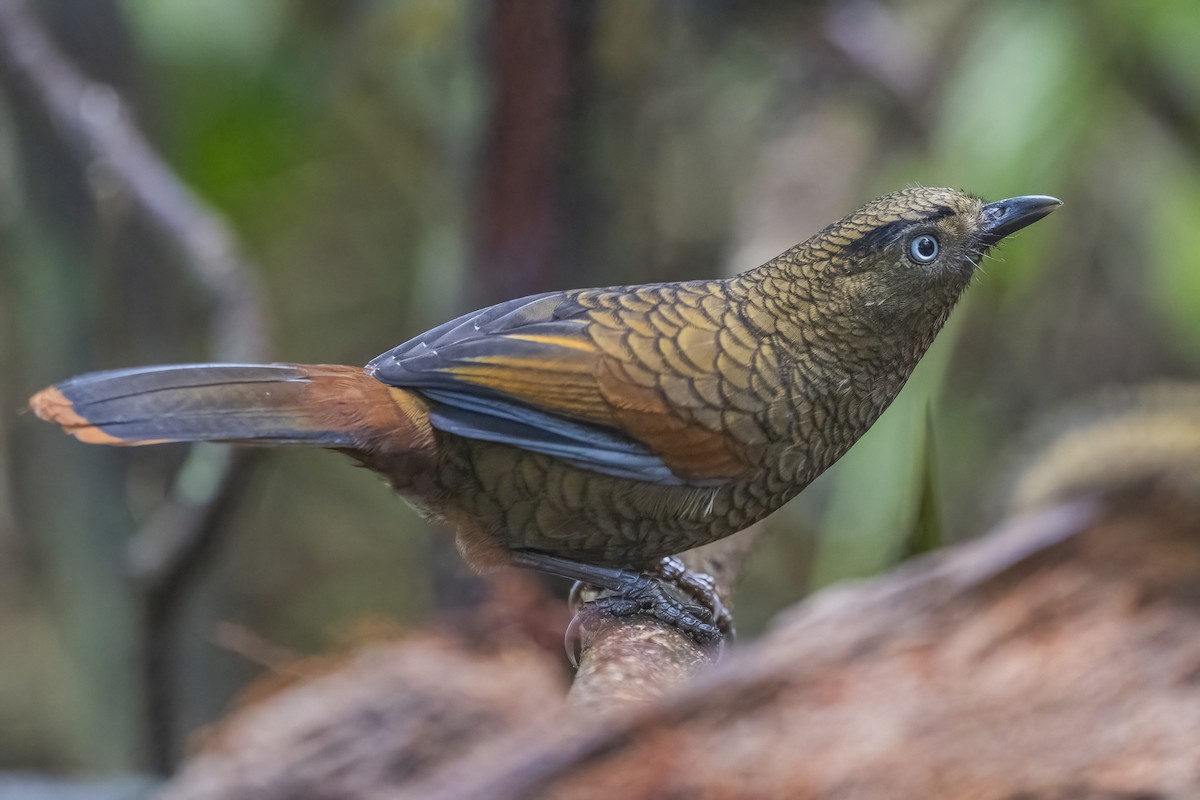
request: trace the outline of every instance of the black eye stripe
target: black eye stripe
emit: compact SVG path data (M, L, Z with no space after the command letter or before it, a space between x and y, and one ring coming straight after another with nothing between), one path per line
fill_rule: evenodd
M947 206L937 206L924 216L914 219L900 219L875 228L868 232L858 239L851 242L847 249L851 257L859 256L871 251L882 249L898 240L911 228L916 225L931 223L950 216L955 216L958 212Z
M898 220L873 229L858 239L850 243L848 249L851 255L856 255L883 248L897 239L917 221L903 220Z

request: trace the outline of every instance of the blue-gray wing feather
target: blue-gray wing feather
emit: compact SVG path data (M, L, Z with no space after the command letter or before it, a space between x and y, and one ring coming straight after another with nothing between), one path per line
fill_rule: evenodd
M516 299L458 317L375 358L366 367L381 382L418 392L431 402L430 422L439 431L470 439L499 443L558 458L579 467L605 475L675 485L684 483L644 444L619 429L539 407L529 402L458 378L451 369L489 356L533 354L544 344L511 338L512 333L549 336L576 336L588 308L579 302L580 292L556 292Z

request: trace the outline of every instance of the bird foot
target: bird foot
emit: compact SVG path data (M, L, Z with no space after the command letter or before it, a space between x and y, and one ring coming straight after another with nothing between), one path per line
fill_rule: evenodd
M589 609L615 617L646 614L686 633L704 647L721 643L724 635L732 635L732 618L717 594L714 581L710 576L690 571L676 558L664 558L648 573L595 565L533 551L518 551L512 554L513 564L577 580L571 594L572 607L582 605L582 592L592 586L601 589L601 596L587 602ZM568 631L568 640L578 625L576 620ZM679 599L666 586L673 588L685 598Z
M668 591L658 577L644 574L630 573L631 579L626 586L586 603L589 608L599 613L617 617L645 614L678 629L694 638L700 645L709 645L719 641L726 630L716 624L712 609L703 604L682 602Z
M609 593L588 601L594 610L613 616L627 616L643 613L688 633L704 646L718 640L724 635L734 636L732 615L720 599L713 577L688 569L679 558L665 556L644 574L620 570L615 583L610 581L600 586ZM569 600L575 610L584 603L583 592L591 586L588 582L580 581L573 586ZM663 585L668 585L684 595L684 599L678 598Z
M717 590L714 578L708 574L688 569L682 560L676 557L669 556L663 558L655 565L654 574L683 591L687 596L709 612L710 621L726 635L734 635L732 614L723 603Z

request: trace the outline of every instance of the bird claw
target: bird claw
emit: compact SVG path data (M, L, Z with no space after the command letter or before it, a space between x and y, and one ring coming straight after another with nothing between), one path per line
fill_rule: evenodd
M608 616L618 617L646 614L688 634L703 646L721 641L723 636L733 634L731 615L718 596L712 576L688 570L680 559L668 557L657 563L652 574L626 572L622 575L619 587L596 599L587 602L590 608ZM577 610L584 602L584 592L590 587L585 582L577 582L572 588L569 599L572 608ZM675 598L664 586L664 582L678 589L693 603Z
M689 635L704 649L715 648L714 661L724 654L724 635L727 631L712 624L713 612L706 606L682 602L672 597L655 578L644 576L646 582L627 594L603 596L590 601L583 601L582 592L590 587L582 582L576 582L571 591L569 602L574 614L564 634L564 648L571 667L578 669L582 650L581 621L579 610L584 604L593 612L612 617L623 617L646 614Z
M567 659L573 669L578 669L582 650L582 637L579 630L581 619L574 606L572 606L574 613L564 633L564 647ZM577 582L576 586L581 585Z
M709 574L691 570L678 558L669 556L659 560L655 566L655 574L678 588L696 602L693 608L698 606L703 608L706 614L706 621L711 622L725 634L734 635L732 614L721 600L716 587L715 579Z
M624 592L599 598L589 603L589 607L600 613L615 617L620 617L645 614L689 634L700 644L706 646L720 641L723 635L722 629L711 623L712 613L708 608L699 605L681 602L670 595L658 580L649 576L639 576L639 580Z
M703 646L717 645L718 657L723 648L723 636L733 634L731 616L718 597L713 579L709 576L688 570L680 560L673 558L662 559L649 574L623 569L595 565L535 551L514 551L512 558L515 565L576 579L569 598L570 607L576 612L585 604L592 610L613 617L645 614L686 633ZM572 664L577 665L579 618L577 613L566 633L564 644ZM669 592L664 584L669 584L686 597L680 599ZM584 600L592 592L600 592L598 599Z

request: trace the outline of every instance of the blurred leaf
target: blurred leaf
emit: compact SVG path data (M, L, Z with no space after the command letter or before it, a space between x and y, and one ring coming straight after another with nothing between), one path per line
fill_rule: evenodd
M1137 47L1152 55L1157 63L1168 69L1172 78L1180 85L1190 88L1193 99L1200 99L1200 48L1196 47L1200 39L1200 15L1193 0L1161 0L1151 3L1131 3L1120 0L1109 0L1089 10L1107 20L1106 31L1134 40Z
M1168 329L1169 339L1195 363L1200 364L1200 226L1195 225L1200 216L1200 178L1195 169L1177 163L1174 168L1168 167L1173 179L1159 184L1153 195L1153 204L1145 215L1149 253L1145 260L1149 279L1145 289L1148 298L1153 305L1161 310L1162 322Z
M912 526L903 544L900 560L937 549L944 543L943 528L938 500L938 485L937 452L934 433L935 424L931 405L927 405L922 439L924 443L920 462L917 469L918 477L916 512Z
M1076 148L1092 123L1096 92L1090 89L1097 76L1094 53L1083 45L1075 9L1067 4L1038 5L1038 14L1030 13L1034 6L1027 3L996 4L977 30L965 57L956 65L940 109L933 150L941 157L945 174L955 176L950 182L987 193L992 198L1031 193L1034 182L1039 193L1053 193Z
M152 53L156 60L168 62L203 62L231 67L230 61L238 62L241 69L267 61L279 34L287 4L282 0L206 0L199 2L188 0L123 0L123 5L130 20L139 33L139 46Z

